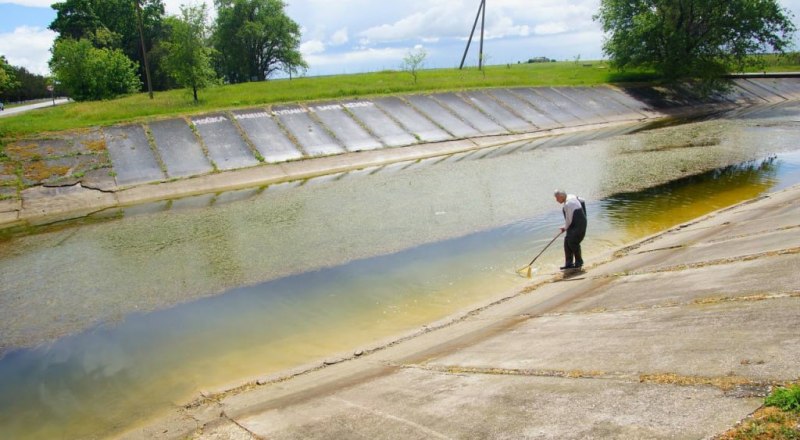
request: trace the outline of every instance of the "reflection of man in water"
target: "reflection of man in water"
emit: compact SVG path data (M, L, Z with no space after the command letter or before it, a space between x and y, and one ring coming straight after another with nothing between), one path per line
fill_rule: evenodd
M556 190L554 194L556 201L563 205L562 209L565 220L565 224L561 229L562 232L566 231L566 235L564 241L564 247L566 264L560 269L582 268L583 262L580 244L585 236L587 224L585 201L575 195L567 193L561 190Z

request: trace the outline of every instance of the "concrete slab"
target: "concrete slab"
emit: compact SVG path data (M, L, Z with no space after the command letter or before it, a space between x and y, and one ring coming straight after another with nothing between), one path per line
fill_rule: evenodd
M800 234L795 230L790 229L769 233L707 244L703 243L692 245L683 252L673 252L653 263L640 266L639 271L654 271L681 265L701 264L705 262L729 259L739 259L750 256L800 247ZM666 251L653 251L657 252L668 252Z
M311 156L323 156L343 153L347 150L322 127L308 115L308 109L297 106L281 106L273 108L273 113L290 134L298 143L304 152Z
M5 186L0 186L0 212L12 211L13 210L15 211L21 209L21 205L19 200L17 198L18 194L18 190L16 185L7 185Z
M509 107L505 107L501 102L495 99L490 95L481 91L470 91L459 94L460 97L473 105L487 115L491 115L491 118L508 131L513 132L529 132L534 131L538 128L534 124L524 119Z
M80 180L84 187L96 189L104 191L112 191L116 189L116 183L114 179L111 166L109 165L106 167L86 171L84 175Z
M150 131L167 170L167 174L169 178L184 177L211 172L213 168L206 157L198 140L188 124L182 119L173 119L149 123Z
M427 95L411 95L406 97L406 100L420 112L456 138L466 138L475 136L479 136L481 132L457 117L449 110L441 105L439 102Z
M218 114L212 114L191 119L202 139L210 158L219 170L229 170L258 165L258 161L237 129L226 115Z
M255 147L268 163L275 163L302 158L303 154L294 143L281 128L269 112L265 110L252 109L234 112L234 117L242 128Z
M22 172L21 179L24 185L29 186L44 184L54 184L65 181L71 177L72 172L75 168L77 162L75 157L62 157L60 158L45 159L32 161L26 161L21 163Z
M776 96L781 98L785 100L792 99L793 95L791 91L786 88L781 80L776 78L761 78L759 79L750 79L749 81L768 91Z
M435 142L452 139L453 137L404 101L399 98L391 97L374 100L376 106L380 108L387 114L399 122L407 131L411 133L422 142Z
M0 186L16 186L18 182L18 177L16 173L16 164L9 162L0 162Z
M662 116L661 114L648 106L644 103L633 98L623 89L612 87L595 87L593 90L597 93L610 99L612 99L619 103L631 111L642 115L649 118L653 118Z
M715 236L705 242L718 242L758 234L770 233L780 229L795 228L800 228L800 207L793 205L775 206L775 215L767 218L726 225L713 231Z
M775 95L775 94L767 90L760 86L756 83L750 80L746 79L735 79L734 83L739 87L754 95L758 96L766 102L778 102L783 100Z
M606 109L618 117L611 120L626 121L636 119L641 119L647 117L644 113L623 103L624 98L621 98L621 94L609 88L601 86L583 89L581 89L591 96L593 102L596 102L601 109Z
M108 151L113 165L117 185L125 186L164 180L166 177L150 146L142 126L133 125L121 127L112 127L104 129L104 134Z
M342 105L362 124L373 134L379 139L382 144L391 147L411 145L417 143L417 139L410 133L402 127L371 101L357 101L359 102L345 103Z
M537 92L538 88L522 88L520 89L512 89L511 92L518 96L539 110L548 117L554 120L563 126L583 125L585 122L573 113L569 111L561 100L554 102L543 95Z
M71 141L65 138L57 138L53 139L27 140L14 142L4 148L4 153L11 159L15 161L28 161L60 157L69 154L73 151L73 145Z
M468 103L458 95L450 93L431 94L431 97L450 110L460 118L471 126L476 128L482 134L486 135L507 134L509 131L491 119L491 118Z
M796 320L800 299L790 297L761 301L735 302L583 314L566 314L548 315L532 318L502 334L428 362L431 366L571 371L576 370L643 374L670 373L686 376L713 377L738 376L758 381L793 380L800 375L800 321ZM744 359L762 361L757 363L742 363ZM754 331L770 327L770 332Z
M733 82L730 90L728 93L729 97L735 102L755 105L767 103L768 101L756 94L751 92L744 88L739 85L738 82Z
M490 89L482 92L499 101L536 127L545 130L563 126L547 115L543 112L516 95L508 89Z
M549 88L537 89L537 91L548 95L551 100L557 100L568 106L571 112L575 114L580 118L588 123L597 124L617 120L617 116L606 110L581 88L573 87L560 87L556 88Z
M38 223L46 223L52 220L58 220L82 217L91 212L99 211L116 205L116 199L114 194L85 188L78 184L72 186L56 187L49 187L39 186L26 189L20 192L25 210L24 215L20 215L20 218L34 219Z
M800 82L795 79L782 78L778 80L782 89L786 90L790 94L792 99L800 99Z
M0 222L10 224L15 224L19 219L19 211L14 210L12 211L0 211Z
M357 151L372 150L384 147L374 136L352 118L344 106L351 103L336 103L323 103L308 107L309 110L337 138L348 151Z
M98 129L91 129L88 131L77 134L73 140L73 147L75 152L82 154L102 154L106 152L106 143L102 132Z
M755 399L738 399L726 397L718 390L706 387L685 387L670 389L663 386L618 380L576 380L494 374L449 374L410 368L371 381L367 384L309 401L247 417L239 418L237 422L258 437L276 439L382 438L429 439L479 438L484 439L675 438L705 438L723 430L748 413Z
M726 265L688 269L678 272L647 273L639 275L616 276L606 285L592 291L589 295L581 296L561 309L566 312L586 312L596 310L631 309L690 303L700 300L704 301L715 297L738 298L750 296L790 294L798 290L800 283L800 272L792 269L800 266L800 255L783 255L747 261L738 261ZM593 276L590 269L589 276Z

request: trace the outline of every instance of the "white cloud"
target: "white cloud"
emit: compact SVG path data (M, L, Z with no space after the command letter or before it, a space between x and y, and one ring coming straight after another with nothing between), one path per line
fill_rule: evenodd
M300 51L303 56L306 57L316 54L322 53L325 51L325 47L324 43L318 40L311 40L301 44L299 48Z
M9 63L15 66L22 66L34 73L42 75L49 75L48 61L51 55L49 51L57 34L47 29L35 27L22 26L15 29L13 32L0 34L0 54L5 55Z
M323 55L317 54L311 54L305 57L306 60L312 68L322 68L332 66L344 66L361 64L367 62L372 64L390 61L399 63L408 51L408 48L382 48L380 49L372 48L361 49L342 53L328 54Z
M0 4L4 3L7 4L14 4L23 6L34 7L50 8L51 4L55 2L54 0L0 0Z
M336 46L344 44L349 41L348 33L348 29L345 27L336 32L332 35L330 40L331 44Z
M565 23L561 22L551 22L535 26L534 31L536 34L543 35L555 34L567 32L569 28Z

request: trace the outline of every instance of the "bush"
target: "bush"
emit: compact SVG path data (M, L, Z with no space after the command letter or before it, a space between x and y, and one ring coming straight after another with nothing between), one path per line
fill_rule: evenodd
M76 40L64 39L56 42L53 48L53 55L50 65L56 79L67 92L69 96L78 101L109 99L122 95L138 91L141 84L136 72L137 66L118 49L97 48L87 39Z
M765 399L765 405L777 407L785 411L789 411L800 412L800 385L795 385L784 388L783 387L775 389L772 394Z

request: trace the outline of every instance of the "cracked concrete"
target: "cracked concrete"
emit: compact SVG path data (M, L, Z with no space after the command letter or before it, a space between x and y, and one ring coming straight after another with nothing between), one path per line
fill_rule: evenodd
M395 342L343 356L340 363L308 365L291 372L210 393L167 418L127 434L124 438L269 439L357 438L559 438L706 438L718 435L758 409L770 386L800 379L800 253L798 249L800 218L800 186L716 212L609 254L582 275L565 283L554 283L561 274L544 274L533 280L529 288L480 309L467 312ZM191 421L177 416L181 412L191 416Z

